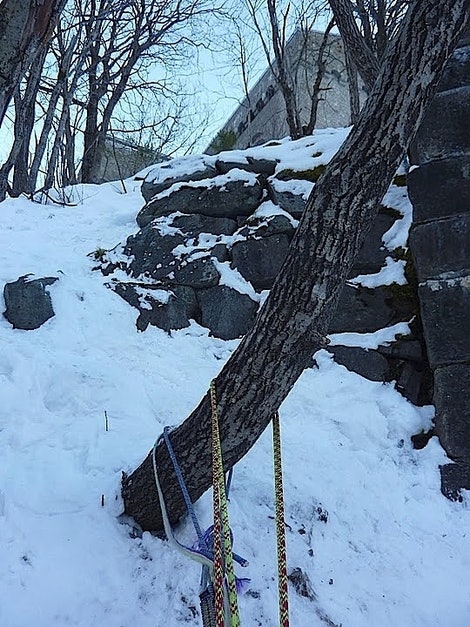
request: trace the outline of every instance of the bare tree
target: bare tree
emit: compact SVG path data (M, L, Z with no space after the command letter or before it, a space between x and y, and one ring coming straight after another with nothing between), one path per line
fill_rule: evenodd
M23 92L22 92L18 83L13 95L15 110L14 133L14 140L9 155L0 169L0 202L5 199L9 186L9 175L14 166L13 186L10 190L12 196L19 196L27 186L28 174L29 144L35 120L35 110L36 98L41 78L41 74L47 52L46 46L44 46L28 73Z
M376 213L377 207L394 175L434 93L445 63L470 17L470 0L413 0L396 36L387 48L379 75L357 124L316 185L310 197L281 271L253 326L216 378L221 435L225 469L231 468L254 444L316 351L326 344L325 334L353 260ZM197 499L211 484L210 410L207 394L195 410L170 436L193 500ZM140 466L128 476L123 476L122 491L126 513L131 516L145 529L162 531L162 521L156 493L150 453ZM186 510L164 445L157 447L160 480L164 486L170 519L176 521Z
M81 177L84 182L97 181L101 175L100 164L104 153L107 135L133 137L160 152L191 147L205 127L203 107L198 106L193 95L183 83L185 79L184 65L188 66L190 51L203 41L206 31L196 19L217 11L214 3L204 0L68 0L52 37L46 59L44 47L31 71L17 90L15 100L15 137L9 157L0 170L0 199L5 197L13 170L13 194L32 193L38 189L38 183L44 189L77 181L77 166L81 163ZM192 120L198 117L198 126Z
M350 58L354 63L364 83L367 92L370 93L373 87L379 71L379 61L367 43L367 38L361 35L360 31L355 18L353 10L353 6L351 2L342 0L330 0L330 4L345 47L348 51Z
M388 44L395 36L409 4L409 0L356 0L352 1L336 0L329 1L345 46L347 62L356 67L368 93L370 92L376 79L380 65L380 61L384 55Z
M32 0L20 2L16 0L0 0L0 30L1 34L0 57L0 125L2 124L8 105L22 77L30 65L35 55L50 38L52 31L66 0Z
M189 46L195 45L197 40L191 37L190 24L197 18L215 11L214 5L206 0L129 0L117 2L113 0L88 0L87 11L82 17L108 12L105 20L101 20L99 36L89 48L87 71L86 119L84 133L84 152L81 177L83 182L96 182L101 160L104 150L106 137L114 112L124 93L133 86L135 80L138 84L149 65L158 62L164 66L180 64Z
M326 15L325 3L318 0L297 2L294 8L293 3L276 0L245 0L249 18L248 25L254 30L261 45L273 78L282 95L285 105L287 126L292 140L312 133L316 123L318 105L323 96L326 59L331 58L331 40L330 33L333 26L332 20L327 26L314 54L313 50L314 26L318 18ZM300 94L303 89L307 89L309 96L308 111L301 111ZM300 41L295 51L291 39L294 34ZM314 64L316 69L312 79L311 69ZM241 18L237 17L238 25ZM241 67L245 68L242 60Z

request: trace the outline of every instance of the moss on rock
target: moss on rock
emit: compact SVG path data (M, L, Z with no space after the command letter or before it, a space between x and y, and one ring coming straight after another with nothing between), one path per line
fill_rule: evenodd
M316 182L319 178L326 168L326 165L321 164L313 168L306 170L298 171L291 169L287 169L283 170L275 176L280 180L286 181L291 180L306 180L312 182Z

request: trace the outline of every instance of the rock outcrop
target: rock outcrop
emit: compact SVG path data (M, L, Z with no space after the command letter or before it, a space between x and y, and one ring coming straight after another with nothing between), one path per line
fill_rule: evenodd
M314 183L325 167L321 164L301 172L282 167L277 158L256 158L239 151L216 157L203 156L164 164L148 175L142 187L146 204L136 217L140 231L129 237L118 252L110 252L104 256L101 269L110 279L109 286L139 311L136 326L141 331L154 324L168 332L189 326L191 319L209 329L211 334L222 339L233 339L243 336L253 323L265 291L270 289L283 263L296 227ZM414 403L429 402L428 373L419 342L412 335L388 345L368 350L350 346L332 345L331 351L338 362L374 380L381 381L395 380L399 389ZM360 278L345 286L336 315L331 324L330 333L372 333L400 322L408 322L416 315L417 305L408 285L381 285L380 274L373 287L361 284ZM398 211L383 205L355 262L351 275L376 275L388 264L399 263L404 251L395 244L388 248L384 242L384 235L396 229L403 217ZM312 159L320 155L312 146ZM400 195L401 189L394 186L395 196ZM335 344L341 344L341 336L335 336Z

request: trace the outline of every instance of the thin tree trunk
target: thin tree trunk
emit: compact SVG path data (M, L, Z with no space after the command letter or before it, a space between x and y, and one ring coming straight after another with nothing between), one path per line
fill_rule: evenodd
M14 95L15 107L15 119L18 119L21 130L21 135L17 139L15 136L15 142L19 141L14 162L13 178L11 192L11 196L18 197L24 192L29 192L28 180L29 152L31 137L34 126L35 118L35 102L24 103L19 95Z
M70 108L67 112L67 118L65 128L64 158L65 164L65 168L63 184L64 186L71 185L75 185L77 182L77 178L75 164L75 136L71 127L70 112Z
M318 109L322 89L321 88L322 81L325 74L326 64L324 58L329 39L329 35L335 23L333 18L329 23L326 28L319 48L316 62L317 64L317 71L311 95L311 99L309 119L303 133L305 135L311 135L314 131L317 119Z
M379 71L379 64L377 59L373 52L367 45L357 26L352 10L351 4L349 0L329 0L333 13L345 47L350 55L364 83L367 93L370 93L373 87Z
M0 56L0 125L2 124L7 108L16 87L40 48L47 43L66 0L31 0L27 1L11 0L0 0L0 31L1 35Z
M15 139L12 149L12 153L16 155L14 158L14 169L13 182L11 194L16 197L25 192L28 193L32 192L29 179L29 157L31 138L34 126L35 120L36 101L44 65L47 54L47 46L44 46L29 73L23 98L21 98L19 92L15 100Z
M9 184L8 180L12 169L15 168L14 181L14 187L10 191L13 195L18 196L24 191L28 191L27 172L27 162L29 154L29 147L34 121L35 102L42 70L46 55L46 51L44 47L29 75L23 97L21 96L19 83L17 86L13 96L15 104L14 140L7 159L0 169L0 201L4 200L9 189Z
M360 109L359 87L358 83L357 70L355 65L351 58L347 49L345 49L345 59L348 82L349 101L350 109L350 124L353 125L357 123L359 117Z
M270 293L252 328L216 378L221 436L225 470L231 468L254 444L317 350L325 345L325 333L352 263L375 216L378 206L433 95L445 63L470 16L470 0L414 0L402 24L397 37L387 51L379 77L357 124L318 182L303 214L286 259ZM210 415L208 399L206 395L195 410L170 436L193 502L211 485ZM162 532L162 521L156 493L150 452L141 465L132 474L123 477L122 494L126 513L134 518L144 529ZM164 445L160 444L157 451L159 471L171 520L176 521L186 510Z
M279 29L275 0L268 0L267 3L272 36L272 41L275 60L276 71L275 75L276 81L282 93L286 107L286 120L291 138L296 139L302 137L303 132L298 109L295 91L292 83L291 74L286 53L286 42Z

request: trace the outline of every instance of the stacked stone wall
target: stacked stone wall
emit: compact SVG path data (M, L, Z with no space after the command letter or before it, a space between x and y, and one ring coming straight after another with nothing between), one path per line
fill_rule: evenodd
M412 145L411 156L413 166L408 178L409 195L414 207L413 226L410 235L410 244L419 283L418 291L424 335L430 365L434 374L434 402L436 409L435 430L452 463L441 466L442 492L451 499L460 499L461 488L470 489L470 42L463 40L456 50L448 64L437 94Z

